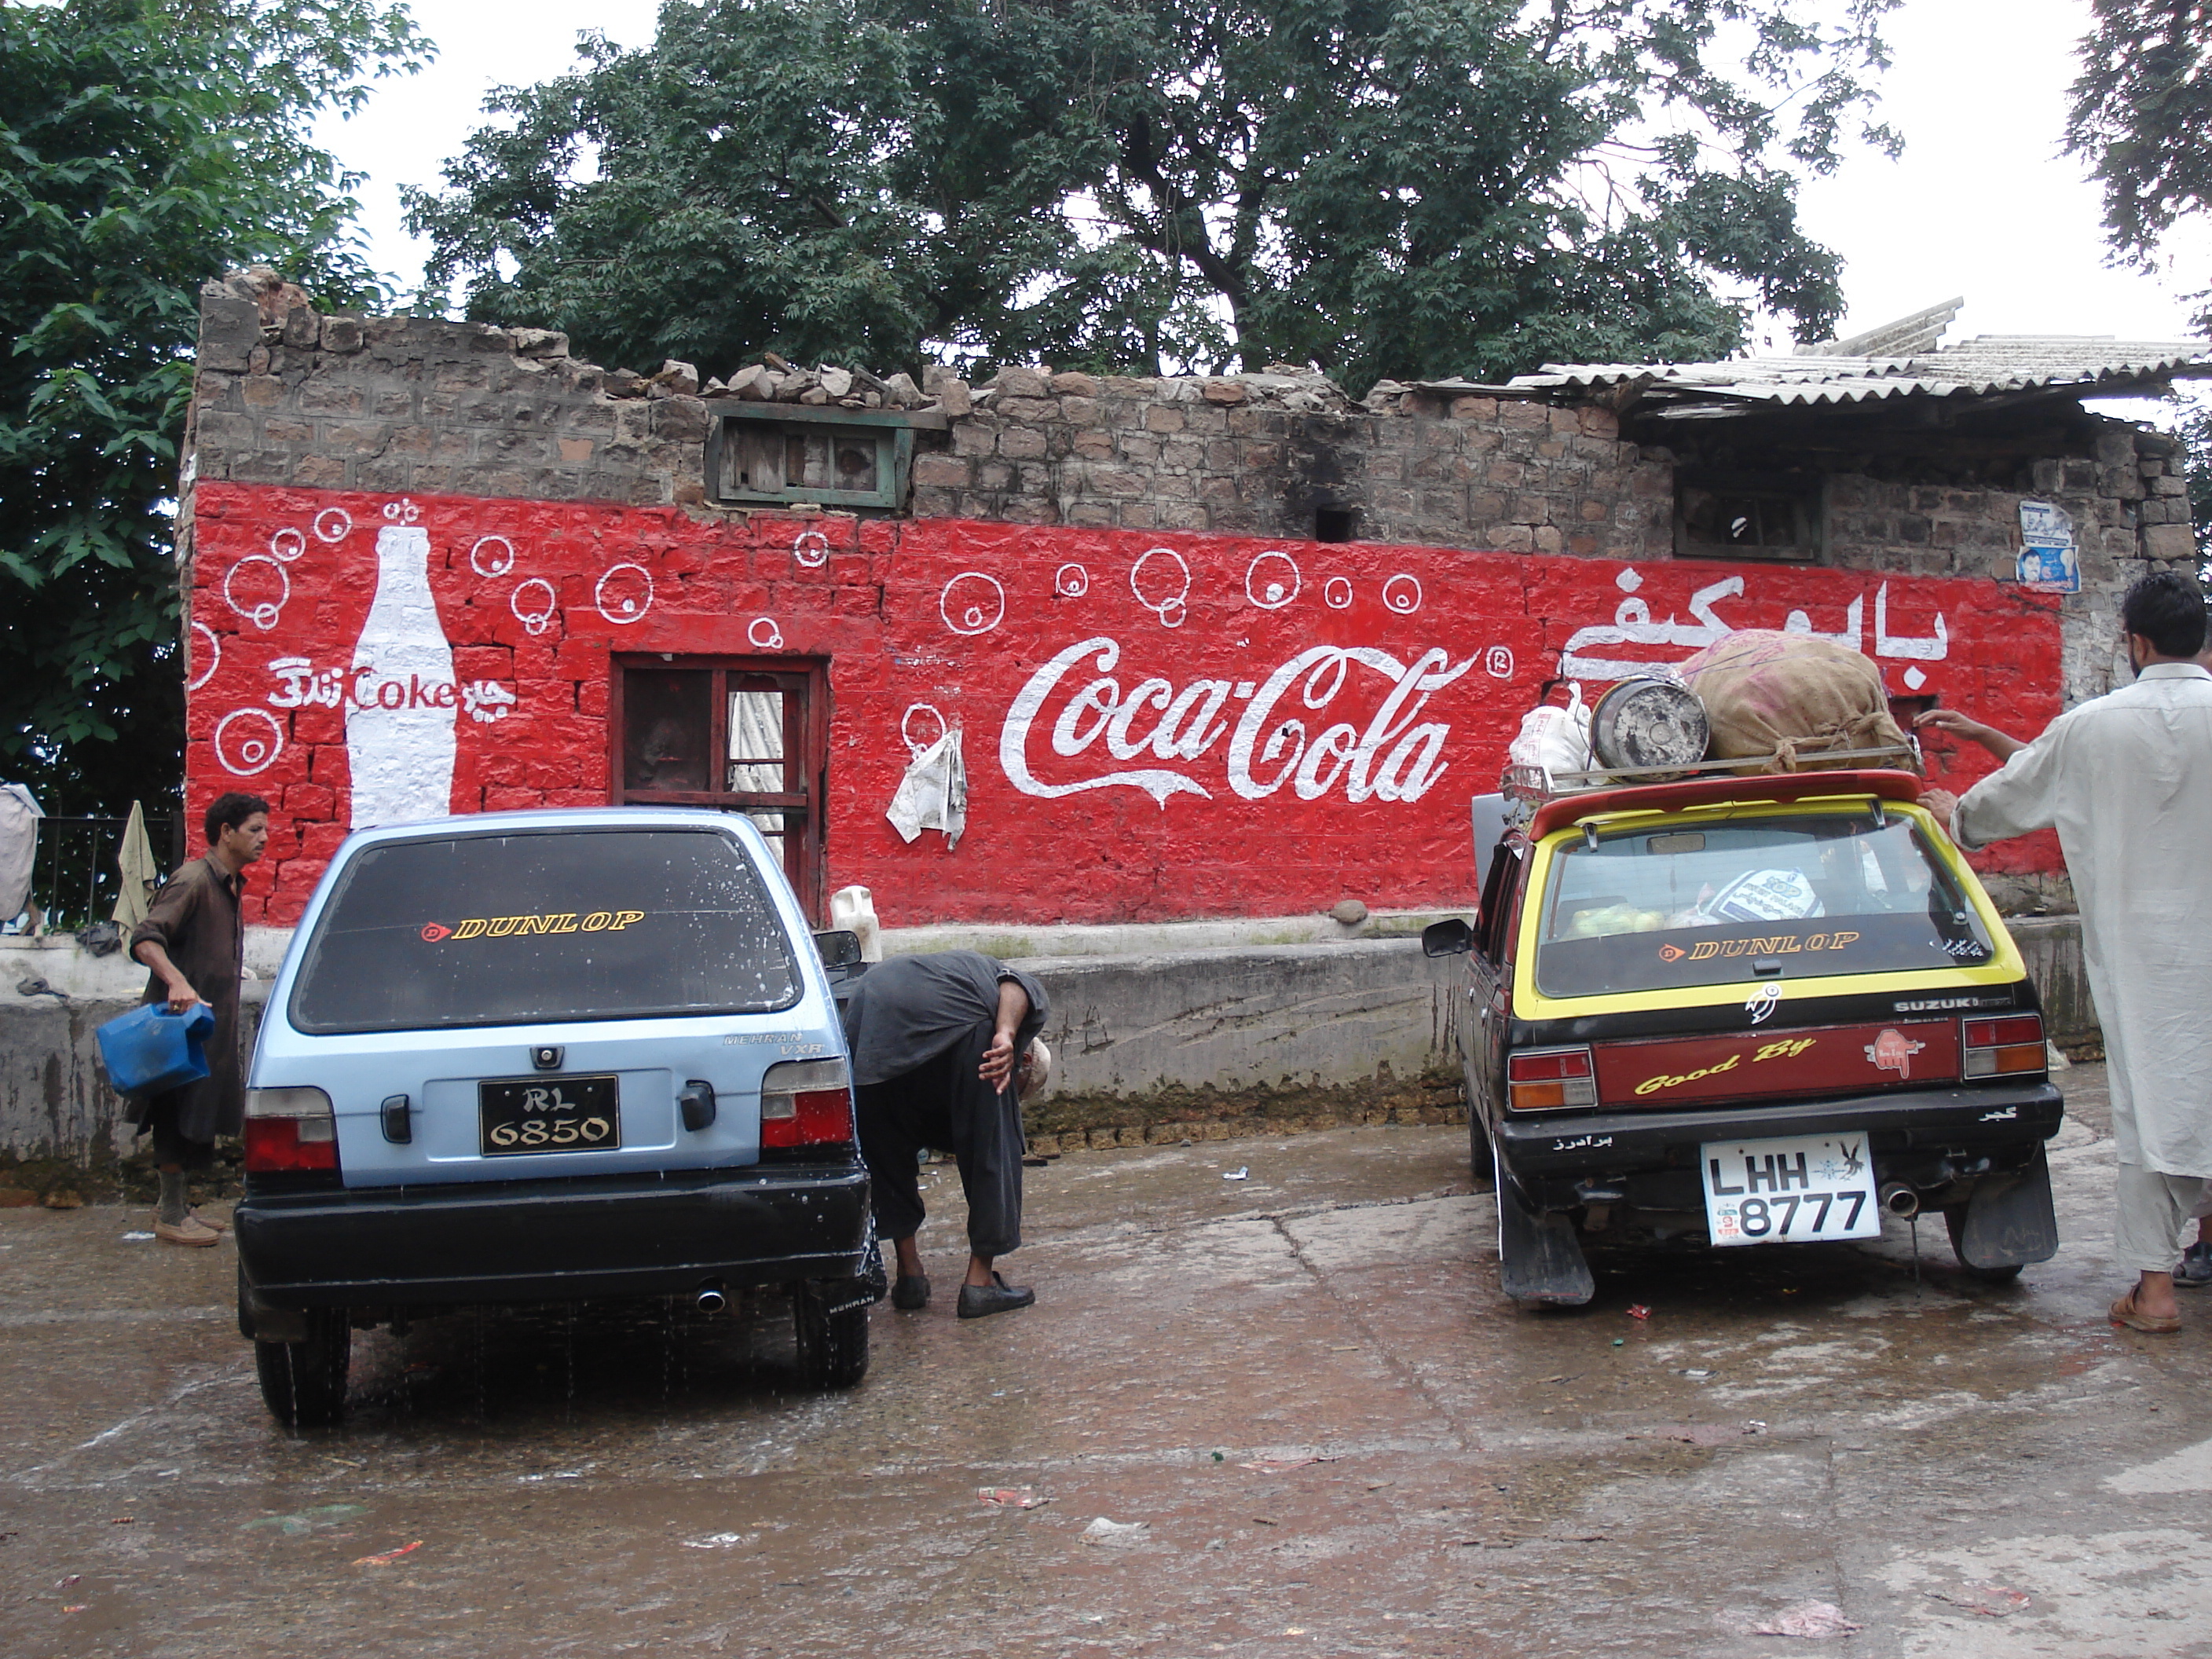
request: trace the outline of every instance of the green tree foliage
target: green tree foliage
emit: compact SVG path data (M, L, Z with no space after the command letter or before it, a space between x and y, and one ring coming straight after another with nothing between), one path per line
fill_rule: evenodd
M2178 218L2212 206L2212 4L2203 0L2092 0L2094 28L2080 45L2082 73L2073 85L2066 142L2069 152L2087 159L2103 189L2107 240L2117 255L2146 264Z
M173 527L178 453L191 386L199 283L230 266L268 262L331 302L374 299L376 282L347 239L350 179L306 137L313 113L358 99L362 76L414 64L419 49L404 8L361 0L82 0L40 5L0 3L0 775L32 784L50 811L108 811L174 790L181 773L182 698Z
M1545 360L1709 356L1739 346L1755 304L1818 338L1838 314L1838 260L1796 224L1796 179L1833 166L1839 142L1864 121L1887 0L668 0L653 46L633 52L592 41L574 74L501 94L437 192L413 193L412 222L434 240L433 295L459 278L471 317L564 329L592 356L647 367L672 356L724 374L757 351L911 368L927 353L1106 368L1317 363L1358 391L1382 375L1507 374Z

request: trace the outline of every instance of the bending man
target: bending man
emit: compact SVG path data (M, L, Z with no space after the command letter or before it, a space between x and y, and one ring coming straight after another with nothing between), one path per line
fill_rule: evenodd
M2136 683L2069 710L1960 799L1934 789L1923 798L1964 848L2045 828L2057 828L2081 911L2084 955L2106 1050L2118 1178L2114 1257L2139 1279L2109 1310L2113 1322L2141 1331L2172 1332L2179 1324L2172 1273L2184 1228L2212 1170L2212 1023L2203 1017L2204 987L2212 982L2212 878L2203 866L2207 824L2212 823L2212 675L2194 660L2206 641L2206 602L2197 582L2171 569L2139 579L2124 597L2121 623ZM1969 737L2002 756L2008 740L1983 726L1930 714L1920 723Z
M909 1311L927 1305L930 1287L915 1238L925 1215L917 1175L918 1157L927 1146L950 1150L956 1158L969 1206L969 1261L958 1302L958 1316L965 1320L1029 1306L1035 1291L1007 1284L993 1263L1020 1245L1023 1139L1020 1095L1041 1083L1048 1057L1037 1039L1049 1009L1039 981L977 952L961 951L924 956L893 957L859 978L844 1011L844 1026L853 1054L856 1121L861 1154L869 1170L878 1231L893 1242L898 1263L892 1305Z

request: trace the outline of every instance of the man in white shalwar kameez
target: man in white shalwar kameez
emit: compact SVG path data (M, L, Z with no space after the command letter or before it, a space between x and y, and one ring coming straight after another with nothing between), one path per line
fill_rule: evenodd
M2106 1045L2118 1173L2114 1258L2139 1279L2110 1310L2113 1322L2141 1331L2174 1331L2180 1322L2172 1277L2184 1229L2212 1171L2212 678L2194 659L2205 643L2206 603L2196 580L2177 571L2161 571L2139 580L2124 598L2122 617L2135 683L2061 714L2033 743L2020 747L1969 721L1931 714L1923 723L1973 737L2009 759L1959 799L1934 789L1923 799L1968 849L2040 829L2056 827L2080 906L2086 963Z

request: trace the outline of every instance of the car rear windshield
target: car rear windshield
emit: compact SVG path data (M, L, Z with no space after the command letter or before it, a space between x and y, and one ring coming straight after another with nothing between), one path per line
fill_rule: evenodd
M1694 987L1763 979L1894 971L1981 963L1993 951L1979 915L1908 820L1861 812L1777 816L1619 830L1564 845L1553 854L1539 921L1538 987L1546 996L1566 997Z
M291 1024L304 1033L325 1034L775 1010L795 1003L803 984L781 922L762 879L734 838L712 830L615 829L471 834L386 843L363 850L344 870L311 936L290 1004Z

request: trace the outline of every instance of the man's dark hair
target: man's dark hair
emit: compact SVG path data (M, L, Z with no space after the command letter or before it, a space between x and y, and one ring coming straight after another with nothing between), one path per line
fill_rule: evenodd
M2179 659L2193 658L2203 649L2208 629L2205 592L2195 577L2179 569L2160 569L2140 578L2126 591L2121 608L2124 630L2147 639L2161 656Z
M208 808L204 824L207 842L211 845L219 841L222 830L227 828L236 830L255 813L267 814L270 809L266 799L250 793L234 792L220 795Z

